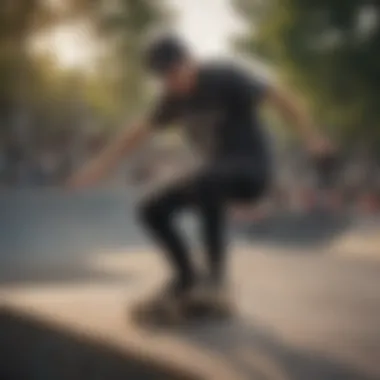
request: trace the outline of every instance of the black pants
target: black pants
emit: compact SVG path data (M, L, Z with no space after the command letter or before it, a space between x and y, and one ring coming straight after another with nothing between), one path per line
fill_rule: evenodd
M142 203L139 210L139 214L145 226L149 229L153 236L161 245L178 274L178 278L184 287L191 285L194 279L194 273L191 264L187 245L177 229L175 218L178 212L191 209L199 213L202 234L206 250L210 275L214 280L219 281L223 280L225 269L225 213L229 203L241 203L250 202L259 198L263 193L268 183L268 174L267 165L253 163L245 159L243 160L228 160L208 167L191 176L184 181L173 184L164 190L158 192Z

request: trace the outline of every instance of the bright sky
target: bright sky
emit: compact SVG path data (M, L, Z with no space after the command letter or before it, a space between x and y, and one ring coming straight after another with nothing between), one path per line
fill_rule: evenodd
M169 4L178 12L178 19L176 25L176 31L181 36L191 45L196 53L203 57L207 57L224 56L230 53L229 41L230 37L241 29L241 24L238 17L233 10L229 0L167 0Z
M96 50L91 39L89 30L85 26L73 24L74 25L65 25L58 27L50 34L41 36L40 38L36 40L33 48L42 51L46 51L55 55L62 66L70 68L88 68L94 57L94 53Z
M239 19L234 13L230 4L230 0L165 0L174 9L177 14L178 18L175 25L175 29L178 34L191 45L195 53L200 56L205 57L226 56L229 52L229 37L239 30ZM64 67L87 67L93 60L93 55L95 50L91 44L91 40L86 28L79 29L74 25L59 27L53 34L39 40L38 47L52 51L56 54L59 61Z

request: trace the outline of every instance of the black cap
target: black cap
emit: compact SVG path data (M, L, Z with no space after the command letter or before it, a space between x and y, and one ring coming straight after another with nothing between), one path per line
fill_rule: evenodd
M166 36L154 42L149 46L146 52L146 62L148 69L157 74L164 74L171 69L174 65L188 57L189 52L185 45L177 38L173 36Z

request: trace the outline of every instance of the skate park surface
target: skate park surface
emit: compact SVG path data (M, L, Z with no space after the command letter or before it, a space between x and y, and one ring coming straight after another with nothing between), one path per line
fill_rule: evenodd
M0 193L0 379L165 379L279 379L380 380L380 255L379 222L374 220L320 219L306 222L287 218L233 233L230 277L238 308L237 317L229 322L206 322L182 328L151 331L138 328L130 321L128 311L133 303L158 288L169 274L164 260L136 224L133 208L137 198L133 192L101 190L68 195L58 191L26 191ZM196 229L188 221L187 232L196 237Z

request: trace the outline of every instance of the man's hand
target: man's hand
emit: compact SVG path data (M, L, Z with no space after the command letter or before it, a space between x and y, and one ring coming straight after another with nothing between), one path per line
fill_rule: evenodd
M321 157L331 156L336 152L331 142L320 133L314 123L309 114L292 95L277 88L269 88L267 95L267 99L296 129L299 135L306 145L309 152L316 158Z
M98 180L102 173L98 173L92 168L89 167L82 170L75 174L67 180L64 186L66 189L71 190L77 190L88 187L93 186Z
M66 187L69 189L79 189L94 185L101 180L113 170L120 162L123 157L124 156L129 153L144 141L150 134L150 127L144 124L137 124L131 131L123 132L117 137L96 157L70 178L66 183Z

